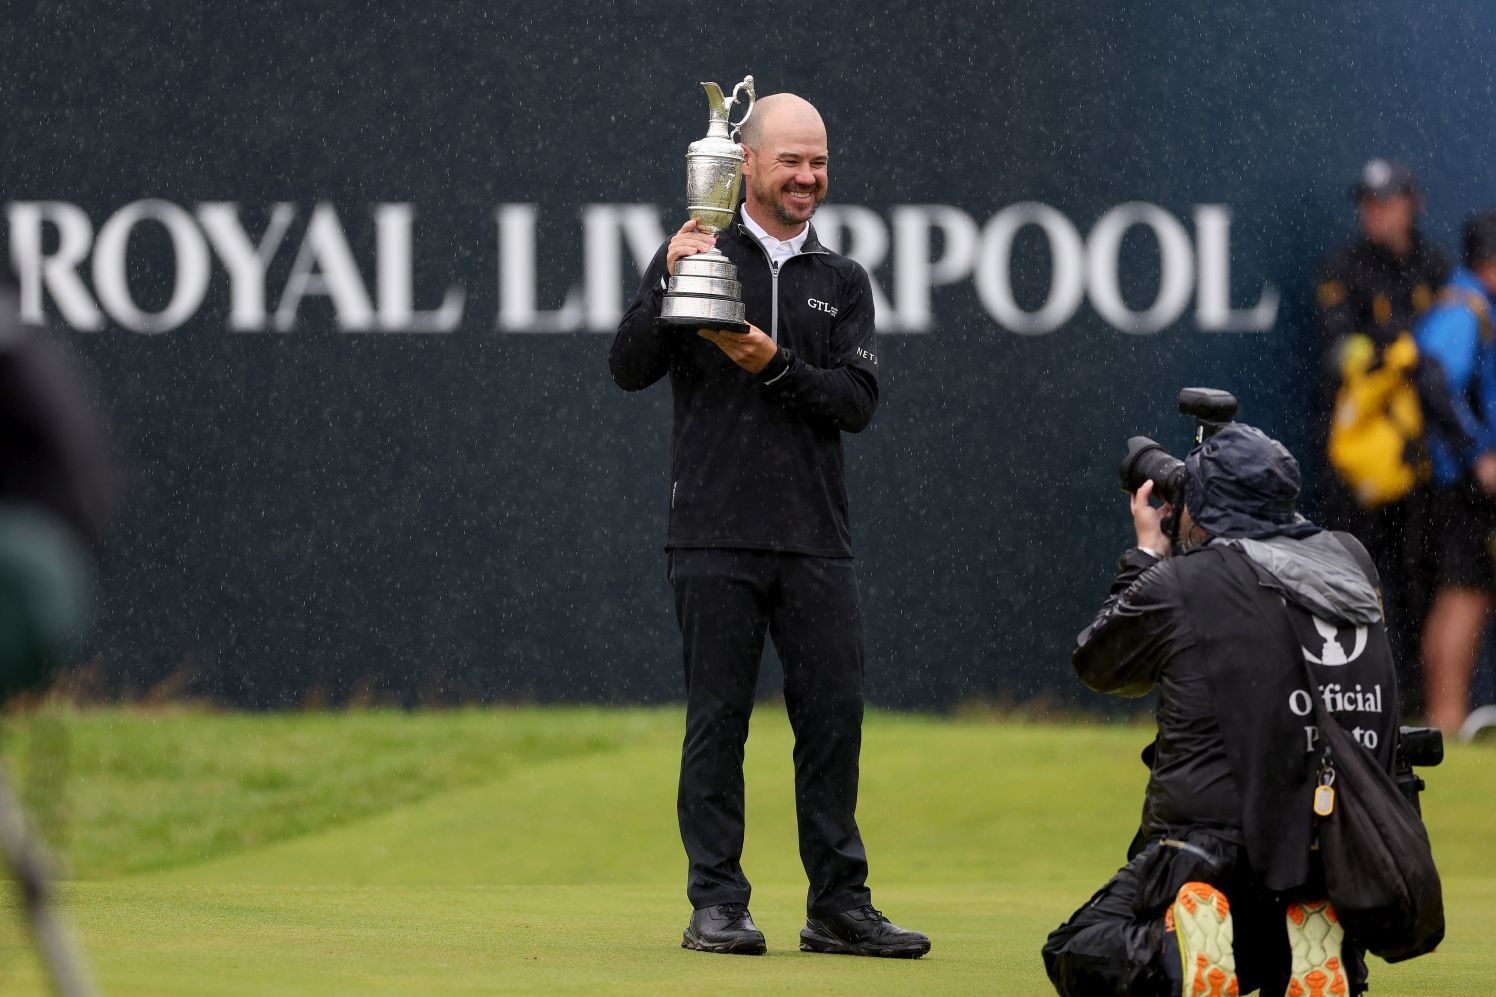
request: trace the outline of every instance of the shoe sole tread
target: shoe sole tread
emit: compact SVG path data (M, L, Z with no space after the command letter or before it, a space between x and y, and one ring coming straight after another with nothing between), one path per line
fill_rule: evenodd
M1174 927L1177 934L1184 980L1182 997L1236 997L1239 986L1235 966L1233 943L1233 930L1228 901L1224 894L1207 884L1195 882L1181 887L1172 910Z
M1348 991L1341 954L1343 930L1332 906L1327 901L1291 904L1286 914L1286 923L1292 957L1292 975L1285 997L1343 997Z
M766 943L762 940L745 939L722 942L710 942L700 938L695 938L688 932L683 934L681 947L685 949L717 954L762 955L766 953Z

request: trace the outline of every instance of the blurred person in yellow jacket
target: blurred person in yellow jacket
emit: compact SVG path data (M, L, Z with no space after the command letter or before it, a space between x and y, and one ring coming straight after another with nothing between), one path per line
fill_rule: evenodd
M1425 422L1443 415L1425 410L1418 384L1424 376L1411 332L1416 319L1430 308L1453 268L1448 255L1421 233L1416 223L1424 202L1413 173L1401 163L1379 158L1365 163L1349 193L1357 205L1358 235L1326 257L1317 277L1317 314L1323 363L1318 414L1321 451L1327 458L1318 477L1319 519L1327 528L1347 530L1362 540L1374 558L1383 581L1388 624L1409 716L1420 712L1419 630L1430 596L1426 531L1429 469L1425 447Z

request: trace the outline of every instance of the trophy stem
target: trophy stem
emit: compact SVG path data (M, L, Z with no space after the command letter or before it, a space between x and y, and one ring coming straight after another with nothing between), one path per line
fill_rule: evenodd
M694 259L702 263L723 264L725 263L731 265L726 256L714 247L709 250L686 257L677 263L676 273L681 274L684 268L683 264L688 260Z

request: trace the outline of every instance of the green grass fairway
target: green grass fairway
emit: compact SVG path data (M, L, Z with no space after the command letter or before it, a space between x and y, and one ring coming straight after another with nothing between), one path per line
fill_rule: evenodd
M930 932L935 948L923 961L867 960L799 953L805 886L795 846L789 734L781 707L763 705L749 745L747 869L755 884L753 911L771 946L764 958L710 956L682 950L684 861L673 821L680 716L677 710L516 709L407 714L388 712L262 716L91 711L56 718L70 746L66 904L105 994L162 997L412 994L957 994L1051 994L1037 954L1044 936L1116 869L1133 828L1145 773L1136 756L1148 734L1142 727L1046 725L872 715L866 727L860 820L870 852L874 901L898 922ZM1425 807L1445 877L1450 933L1439 953L1396 967L1373 961L1373 990L1380 995L1452 995L1496 973L1496 869L1490 857L1496 829L1496 749L1453 747L1443 768L1429 770ZM15 897L0 900L0 994L41 995L49 991L15 924ZM9 763L24 768L27 737L20 737Z

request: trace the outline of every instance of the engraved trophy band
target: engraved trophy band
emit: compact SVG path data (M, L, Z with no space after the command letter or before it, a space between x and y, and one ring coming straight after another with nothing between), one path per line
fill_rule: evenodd
M756 96L751 74L736 86L727 98L715 82L702 82L709 101L709 127L707 136L689 146L687 154L687 204L689 216L698 222L698 230L714 236L728 225L737 209L744 152L734 137L751 114ZM668 282L659 322L660 326L725 329L748 331L736 267L716 248L681 259ZM731 111L746 91L746 109L738 122L730 122Z

